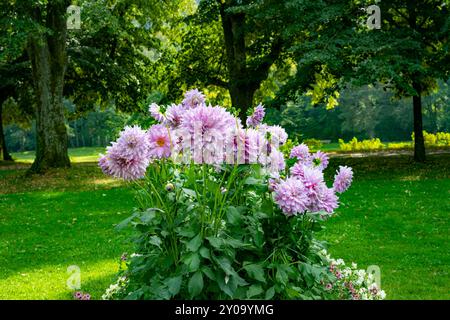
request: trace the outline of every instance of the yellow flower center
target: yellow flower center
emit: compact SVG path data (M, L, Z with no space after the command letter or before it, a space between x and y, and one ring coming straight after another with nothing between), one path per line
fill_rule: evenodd
M165 139L161 137L162 138L158 138L156 142L159 147L163 147L165 144Z

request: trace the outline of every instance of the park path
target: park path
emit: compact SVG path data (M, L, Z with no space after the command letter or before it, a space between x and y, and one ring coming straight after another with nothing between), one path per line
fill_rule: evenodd
M344 158L353 158L374 157L382 157L393 156L404 155L413 156L414 152L413 150L385 150L387 151L364 152L346 152L326 151L329 157ZM450 154L450 150L431 150L426 152L427 155L444 154Z

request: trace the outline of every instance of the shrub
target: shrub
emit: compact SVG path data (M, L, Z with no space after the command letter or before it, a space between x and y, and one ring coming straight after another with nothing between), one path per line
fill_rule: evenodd
M311 138L312 139L307 139L303 140L303 143L307 145L312 151L316 151L320 149L323 145L323 143L319 140Z
M392 143L388 143L387 146L388 149L409 149L413 148L413 143L411 142L396 142Z
M345 151L364 151L379 150L384 148L385 146L381 141L381 140L377 138L366 140L359 141L355 136L354 138L347 143L343 141L345 140L339 139L340 150Z
M312 154L304 143L291 149L291 159L286 166L284 154L278 150L288 139L282 127L262 124L265 109L260 105L246 123L249 127L245 129L237 118L222 107L207 107L200 92L194 90L186 93L182 104L169 106L163 114L157 104L150 107L151 115L160 122L145 131L138 127L126 128L100 159L100 165L106 174L132 181L136 191L137 208L133 214L118 225L119 230L130 225L135 231L136 253L125 259L126 266L119 273L117 283L112 285L104 295L104 299L317 299L350 298L328 289L328 285L343 286L342 279L330 269L330 258L323 255L324 244L316 239L315 235L338 206L338 194L349 188L353 174L350 168L340 166L331 188L326 185L322 172L329 162L326 154L319 152ZM368 290L375 282L369 281L360 284ZM369 294L366 298L381 299L381 295ZM352 294L351 298L364 298Z

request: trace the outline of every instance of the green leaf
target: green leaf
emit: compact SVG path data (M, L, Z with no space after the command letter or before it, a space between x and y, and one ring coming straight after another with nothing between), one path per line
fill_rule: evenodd
M273 298L275 294L275 287L273 286L267 290L265 296L265 300L269 300Z
M245 265L244 268L247 272L250 277L257 280L265 283L266 281L264 274L264 270L262 266L258 264L247 264L249 265Z
M149 242L149 243L154 245L158 247L159 248L161 248L161 244L162 242L160 238L158 236L154 235L150 237Z
M222 239L215 237L208 237L206 238L214 248L219 249L220 249L223 243Z
M264 236L262 231L258 229L253 236L253 239L255 244L257 248L262 248L264 243Z
M185 188L183 188L184 194L185 192L188 196L195 197L196 197L196 192L193 190Z
M148 224L150 221L154 219L156 215L155 211L163 212L161 209L157 208L150 208L146 210L146 211L141 214L140 219L144 224Z
M277 268L276 277L277 281L278 281L284 285L286 285L286 284L288 280L288 275L286 271L286 266L282 265L279 265Z
M235 272L231 265L230 261L225 257L218 257L220 258L215 258L215 260L226 274L229 275L235 274Z
M202 271L210 280L215 281L216 281L216 278L214 274L210 268L206 266L202 266L201 271L202 269Z
M253 178L255 177L249 177L245 180L244 184L250 185L254 185L261 184L261 180L259 179Z
M116 230L118 230L120 231L129 226L130 222L139 214L135 213L129 217L119 223L115 226Z
M184 259L184 263L187 265L190 272L194 272L198 270L199 268L200 262L200 258L198 253L193 253L189 255Z
M249 299L262 293L263 291L261 285L253 285L251 286L250 286L247 292L247 298L249 298Z
M202 238L200 233L190 241L188 242L187 247L188 250L194 252L198 251L202 243Z
M204 284L203 281L203 277L202 272L198 271L190 278L188 285L188 290L192 298L199 295L203 289Z
M232 224L233 225L238 224L240 221L241 223L241 215L238 210L238 209L233 206L229 206L226 213L228 222Z
M169 292L174 296L179 293L181 286L182 280L182 276L176 276L178 277L170 278L167 282L167 284Z
M204 247L202 247L199 252L202 257L206 259L211 260L210 252L208 248Z

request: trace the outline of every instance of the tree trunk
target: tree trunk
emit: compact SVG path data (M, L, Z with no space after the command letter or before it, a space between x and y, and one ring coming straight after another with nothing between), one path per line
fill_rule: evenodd
M422 109L421 92L420 88L418 84L414 83L413 86L418 95L413 96L413 107L414 121L413 119L414 127L414 160L418 162L424 162L426 159L424 139L423 132Z
M43 172L50 168L70 167L70 161L68 155L68 137L65 123L63 101L63 94L64 76L67 64L66 47L66 22L65 18L66 6L65 2L55 2L47 4L47 27L53 32L42 35L37 35L30 38L28 48L32 67L35 95L37 100L36 113L36 128L37 134L36 153L36 157L31 168L31 172Z
M225 43L229 81L228 87L232 102L233 107L240 110L239 116L244 125L247 116L247 112L253 105L253 98L256 91L260 87L261 80L257 80L257 76L251 73L247 66L246 48L245 39L245 14L241 13L235 14L228 14L224 5L221 6L221 17Z
M3 127L2 110L3 112L2 107L3 101L0 100L0 159L2 159L6 161L11 161L13 160L7 149L6 141L5 139Z
M239 85L235 86L231 83L229 90L233 107L241 109L240 110L239 116L244 126L246 122L248 110L252 107L253 103L254 94L257 89L247 88Z

